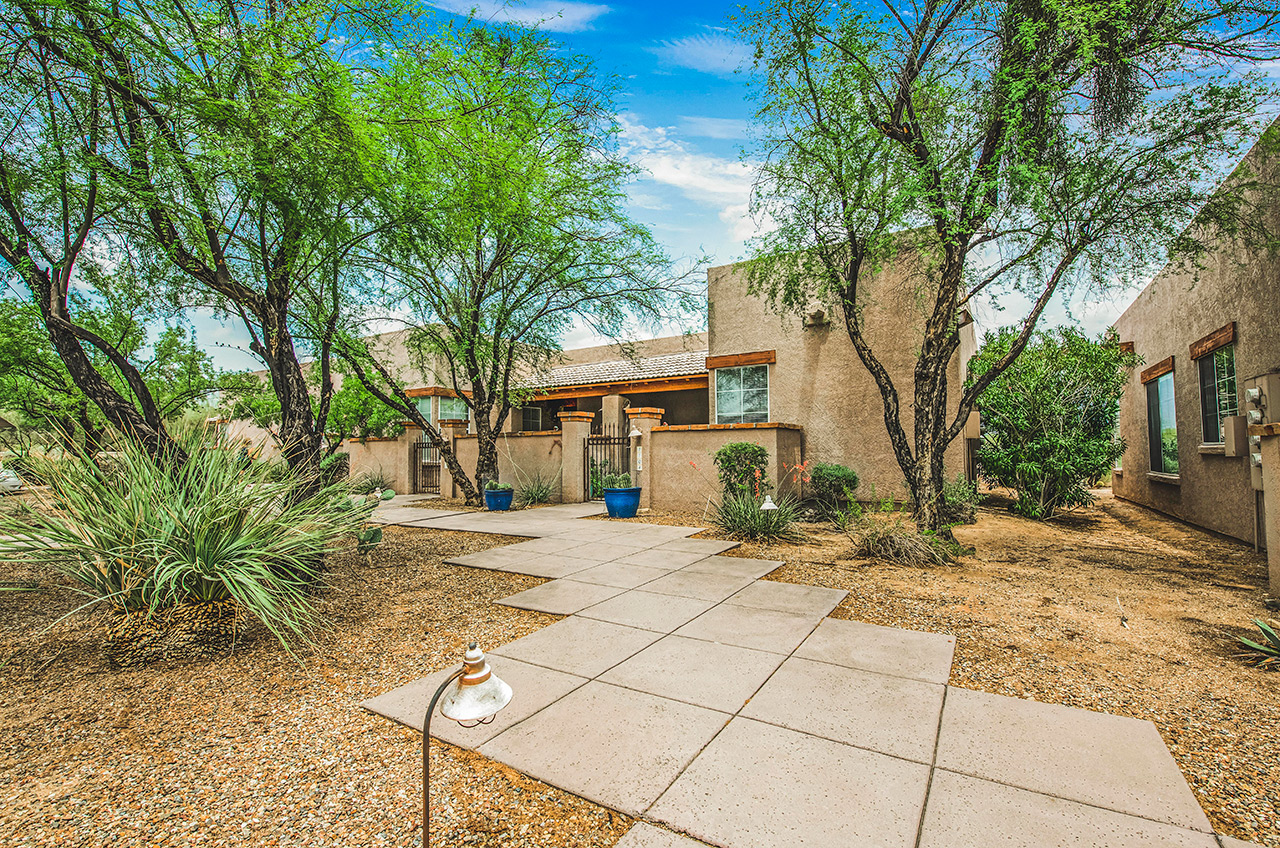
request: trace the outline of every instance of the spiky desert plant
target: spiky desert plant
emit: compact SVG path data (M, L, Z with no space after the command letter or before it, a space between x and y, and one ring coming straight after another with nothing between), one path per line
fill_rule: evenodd
M1273 620L1269 623L1256 619L1252 622L1259 629L1261 641L1256 641L1243 637L1237 637L1238 641L1249 650L1244 655L1261 668L1280 668L1280 637L1277 633L1275 628L1280 626L1279 622Z
M712 522L727 535L733 538L756 541L775 541L798 542L805 537L795 526L799 516L799 505L795 498L788 496L780 497L776 503L776 509L761 510L762 502L749 491L741 491L733 493L726 493L719 504L713 507Z

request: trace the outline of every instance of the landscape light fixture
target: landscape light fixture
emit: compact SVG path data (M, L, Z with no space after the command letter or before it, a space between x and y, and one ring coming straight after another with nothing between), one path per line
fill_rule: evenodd
M422 756L423 774L423 811L422 838L423 848L429 848L429 730L431 718L439 701L441 714L467 728L492 722L497 713L509 703L513 694L510 686L493 674L476 642L471 642L464 656L464 664L441 684L432 697L424 719Z
M778 506L775 504L770 495L766 495L760 509L762 511L768 511L777 510Z

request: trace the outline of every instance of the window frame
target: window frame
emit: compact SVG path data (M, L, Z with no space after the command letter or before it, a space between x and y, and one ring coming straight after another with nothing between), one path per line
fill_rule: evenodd
M1222 424L1224 418L1239 414L1239 387L1235 362L1234 343L1228 343L1206 353L1197 360L1198 381L1200 394L1200 408L1202 445L1215 446L1226 444ZM1220 357L1225 356L1229 362L1229 375L1225 374L1227 369L1219 369ZM1222 392L1228 382L1231 391L1227 393ZM1217 434L1210 433L1211 421Z
M740 366L724 367L715 369L715 424L766 423L770 420L771 390L770 364L753 364ZM764 405L763 412L755 411L749 413L742 411L747 392L764 392ZM742 389L742 378L747 371L763 372L764 376L764 388ZM736 395L738 402L738 413L722 413L722 398L727 398L730 394ZM721 389L722 373L727 380L730 374L738 373L738 389Z
M1173 477L1180 476L1180 446L1177 435L1177 422L1176 389L1174 379L1174 372L1171 370L1152 379L1146 384L1149 451L1149 469L1151 473ZM1165 464L1165 453L1163 448L1164 432L1171 428L1174 436L1174 463L1171 471ZM1165 385L1168 389L1167 406L1171 409L1172 421L1165 422L1162 410L1166 405L1162 390ZM1163 426L1167 423L1171 424L1172 428Z
M438 420L462 420L470 418L470 411L466 404L466 400L458 396L447 396L443 395L438 398L439 415ZM461 404L461 415L449 414L445 414L444 406L447 402Z
M543 409L538 406L525 406L521 408L521 426L520 430L523 432L538 432L542 430L542 417ZM527 425L527 414L532 411L538 414L537 426L531 429Z

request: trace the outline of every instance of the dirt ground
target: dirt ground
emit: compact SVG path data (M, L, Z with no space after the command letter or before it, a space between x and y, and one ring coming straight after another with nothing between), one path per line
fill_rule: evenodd
M230 659L125 670L110 668L97 644L93 616L81 614L53 623L83 602L60 578L0 563L0 582L36 582L41 592L0 592L0 845L411 845L419 819L418 735L360 711L358 702L454 662L469 637L495 646L544 626L555 617L498 606L491 602L541 580L442 565L442 557L514 541L498 537L392 527L369 565L352 553L337 556L321 608L334 624L318 645L293 659L265 634L253 632ZM1265 560L1241 546L1103 495L1095 509L1046 525L1012 516L997 505L981 509L978 524L956 532L976 553L952 567L922 569L841 558L850 541L841 534L813 529L804 545L744 545L733 553L786 561L770 578L849 589L850 596L833 615L900 627L954 633L958 638L952 684L1143 718L1155 722L1216 828L1226 834L1280 848L1280 674L1258 670L1241 661L1230 637L1248 633L1250 618L1278 616L1264 608ZM433 744L433 840L440 846L611 846L629 826L627 819L449 746ZM653 514L639 520L698 524L697 515Z

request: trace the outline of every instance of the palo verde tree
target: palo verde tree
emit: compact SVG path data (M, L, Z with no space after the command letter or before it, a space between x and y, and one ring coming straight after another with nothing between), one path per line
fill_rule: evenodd
M352 338L345 357L370 390L419 426L434 444L468 501L477 501L485 483L498 477L497 437L513 408L560 349L561 339L572 326L585 326L603 336L618 339L631 322L653 322L688 308L691 272L680 275L646 229L625 215L624 188L636 171L618 151L610 81L597 75L583 57L564 57L553 43L532 30L468 27L446 29L440 40L404 47L391 58L369 110L385 121L391 189L382 196L383 218L399 222L378 239L373 265L383 276L376 300L410 318L406 344L419 373L446 380L474 414L479 455L473 485L440 435L406 395L393 368Z
M826 0L773 0L740 20L742 34L755 45L761 166L754 194L754 210L777 226L758 243L750 284L783 309L805 309L817 298L835 308L862 364L880 389L888 436L914 501L919 528L943 531L940 503L945 447L958 436L980 393L1021 355L1048 303L1061 292L1122 284L1150 271L1170 244L1181 255L1193 255L1216 232L1242 233L1251 217L1244 205L1248 178L1213 194L1222 170L1259 131L1258 114L1268 92L1247 64L1277 53L1272 30L1278 14L1272 7L1222 0L1122 0L935 0L906 4L886 0L883 16ZM890 266L910 265L922 310L910 386L889 372L886 349L872 347L865 322L869 279ZM1015 293L1029 304L1004 355L966 387L948 385L948 366L959 349L961 313L978 299ZM1203 226L1182 231L1195 215Z
M1139 364L1139 356L1122 348L1113 329L1096 340L1069 326L1036 333L1019 357L980 393L976 403L982 417L983 435L976 457L983 476L993 484L1014 489L1018 497L1013 509L1026 517L1048 519L1061 511L1093 503L1088 486L1108 474L1126 446L1117 436L1119 401L1132 368ZM1018 336L1015 330L1008 328L987 335L969 367L970 381L980 379L993 364L1002 360Z
M347 251L360 240L358 206L367 195L364 163L372 157L362 114L355 106L352 68L340 51L380 24L377 8L329 2L274 3L269 0L124 0L5 0L0 11L8 36L78 87L80 119L41 129L41 139L61 156L81 163L79 182L63 193L80 201L135 254L167 268L183 282L187 303L211 305L241 319L252 338L251 350L263 360L280 406L280 434L286 460L308 480L316 477L332 384L328 381L329 341L338 323L331 295ZM322 373L318 404L314 409L298 357L311 352ZM74 232L73 246L83 244L89 227ZM71 368L82 389L82 374Z

